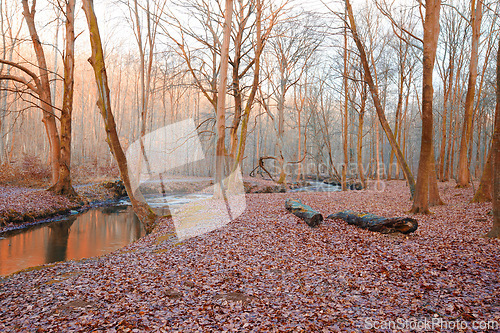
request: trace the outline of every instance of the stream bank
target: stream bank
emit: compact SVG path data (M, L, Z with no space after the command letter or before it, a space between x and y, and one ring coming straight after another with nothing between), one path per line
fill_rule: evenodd
M20 187L0 186L0 233L21 228L42 222L48 221L52 218L57 216L71 214L72 211L83 211L95 206L106 205L126 195L120 181L107 181L100 183L75 186L76 191L80 197L78 201L72 201L63 196L57 195L43 189L33 189Z
M58 219L62 216L84 211L94 207L112 205L119 199L127 196L124 186L120 180L73 186L80 197L78 201L72 201L63 196L56 195L43 189L34 189L22 187L6 186L0 186L0 234L5 232L23 228L37 224L49 222ZM244 188L246 193L276 193L285 192L290 189L271 181L255 177L244 177ZM193 181L188 182L181 179L169 183L169 190L180 193L187 192L191 193L198 190L196 183L204 184L193 176Z

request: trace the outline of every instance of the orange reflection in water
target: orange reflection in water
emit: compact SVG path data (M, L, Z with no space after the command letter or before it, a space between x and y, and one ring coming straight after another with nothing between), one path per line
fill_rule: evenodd
M121 206L93 209L77 216L71 216L64 220L28 229L12 235L3 235L4 239L0 239L0 277L25 268L53 262L99 256L116 250L130 243L144 235L144 231L140 223L130 207Z

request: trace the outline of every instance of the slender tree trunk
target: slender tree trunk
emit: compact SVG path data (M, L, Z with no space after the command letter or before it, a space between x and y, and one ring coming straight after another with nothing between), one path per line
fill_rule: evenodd
M238 30L236 34L234 42L235 46L234 51L234 55L232 63L232 86L234 102L234 115L230 130L230 156L233 162L235 161L237 153L238 147L238 129L241 121L242 113L242 97L240 83L240 69L242 36L243 32L241 26L238 26ZM238 22L242 23L243 19L243 12L240 10L238 13L239 17Z
M453 125L454 131L451 133L454 133L451 139L451 151L450 155L449 172L449 178L455 178L455 174L456 170L455 165L456 149L458 138L457 133L459 125L458 118L457 114L455 114L455 118L454 127Z
M39 93L41 108L43 112L43 120L49 143L50 148L51 180L52 184L57 184L59 177L60 141L55 118L52 102L48 69L44 51L37 32L34 18L35 16L35 8L36 2L32 3L31 10L28 4L28 0L22 0L23 10L23 15L27 24L33 45L37 60L40 75L39 76L40 82Z
M395 134L397 139L399 139L399 131L401 114L403 102L403 98L404 76L404 64L400 63L399 74L398 97L398 101L396 110L395 121ZM394 155L394 151L391 147L389 162L389 166L387 176L387 180L391 180L393 169ZM400 43L404 43L401 40ZM396 178L398 178L396 174Z
M104 53L102 47L97 20L94 11L93 0L82 0L83 5L83 9L85 13L90 33L90 40L92 51L92 56L88 59L93 68L98 91L98 106L104 121L108 144L112 153L116 160L120 173L122 179L135 213L144 226L147 233L150 233L154 229L157 216L152 210L146 202L142 202L138 200L133 192L129 176L126 156L121 146L116 129L116 125L111 108L110 94L104 59Z
M482 118L482 114L478 114L477 129L477 139L476 150L475 159L474 174L474 178L476 178L477 179L479 174L481 165L480 161L481 153L481 143L482 131L481 131L483 127L482 124L483 123Z
M344 64L343 75L344 97L344 103L343 126L342 132L343 144L343 148L344 162L342 168L342 177L341 181L342 191L346 191L348 189L347 184L347 169L349 161L348 158L348 146L347 142L348 136L348 102L349 98L348 81L348 58L347 45L348 47L347 38L347 26L344 26ZM346 23L347 21L347 11L345 14ZM325 126L329 126L326 123Z
M449 100L451 92L453 81L453 77L455 58L450 54L449 64L448 71L449 69L448 80L447 84L444 88L443 114L441 130L442 130L441 136L440 150L439 159L440 157L439 168L439 173L438 173L440 181L446 181L444 168L445 162L446 148L447 142L447 132L446 128L447 122L447 117L449 105ZM453 49L452 52L456 52Z
M377 190L380 183L381 178L380 175L380 141L379 126L378 122L375 122L375 158L376 164L375 175Z
M474 104L476 80L477 78L478 56L478 49L482 16L482 0L472 0L471 3L472 8L471 12L472 40L471 58L469 68L469 73L468 86L465 103L465 108L464 121L462 129L462 134L460 143L457 187L467 187L469 183L470 174L468 166L469 165L468 148L471 143L471 139L473 131L472 125L473 117L472 113Z
M434 163L432 163L433 153L433 86L432 80L439 32L439 15L441 4L441 0L427 0L425 4L424 38L423 41L423 73L422 112L422 134L418 173L417 183L415 195L411 212L425 214L429 213L429 180L432 174L431 169Z
M346 0L346 5L352 34L359 51L365 74L365 78L368 84L377 113L381 124L393 149L394 149L399 163L402 168L410 189L410 193L413 198L415 188L415 181L407 163L397 143L388 123L383 109L380 100L377 89L374 83L364 47L358 35L353 14L351 5L349 0Z
M296 180L297 182L301 180L302 178L302 163L301 159L302 151L302 125L301 121L302 111L304 107L304 100L301 87L299 85L300 99L300 107L295 106L297 110L298 128L298 145L297 160L299 160L297 171L297 175ZM304 86L304 90L308 89L307 88L307 81ZM304 95L308 94L305 90ZM297 100L295 97L295 101Z
M145 57L143 44L142 40L141 21L140 23L139 13L138 0L134 0L134 16L136 28L135 34L138 47L140 64L139 65L139 82L140 102L138 103L141 122L140 133L141 137L145 135L146 127L147 103L146 89L145 74ZM143 144L141 140L141 145Z
M286 83L288 79L286 71L287 67L286 62L287 61L286 57L282 57L280 61L280 74L279 93L277 107L278 116L278 120L277 139L276 146L278 153L278 159L277 159L280 170L280 175L277 184L286 184L285 162L286 164L283 152L284 138L284 113L285 103L286 87Z
M406 131L407 115L409 103L410 90L409 86L413 76L413 71L410 71L408 79L407 90L405 101L404 111L402 111L399 128L398 127L397 139L398 145L402 146L403 155L406 159ZM400 175L399 164L396 164L396 178L400 180Z
M431 163L429 177L429 206L433 206L444 205L444 203L439 195L438 184L437 172L435 162L434 146L431 150Z
M225 197L224 192L224 186L222 182L224 175L224 163L226 155L225 140L225 106L227 87L227 76L229 57L229 52L233 6L233 0L225 0L225 19L223 27L223 40L221 50L219 80L217 92L217 103L216 122L217 132L216 155L216 170L215 181L220 187L220 193L214 193L215 196L220 198Z
M256 39L255 54L254 73L252 86L250 94L246 102L243 118L240 136L240 140L234 168L233 167L233 171L237 165L242 163L245 149L248 129L248 124L251 111L253 103L255 99L256 93L259 86L260 64L260 58L262 53L263 47L262 34L261 30L262 0L256 0Z
M492 168L494 177L493 180L493 226L487 236L493 238L500 238L500 39L497 51L497 58L496 63L497 67L496 90L496 103L495 120L493 142L491 151L492 151L493 168Z
M365 112L367 95L367 91L366 84L363 85L361 96L361 105L358 117L358 122L357 145L357 165L359 177L362 184L363 188L366 188L366 183L362 161L363 134L364 116Z

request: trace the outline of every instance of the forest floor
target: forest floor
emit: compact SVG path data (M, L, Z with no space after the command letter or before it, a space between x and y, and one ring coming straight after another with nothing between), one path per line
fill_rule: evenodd
M171 220L166 218L153 233L113 253L99 257L51 264L19 272L0 280L0 331L109 332L176 331L180 332L263 331L347 332L370 331L375 327L388 332L417 330L430 332L500 331L500 241L484 238L492 223L491 203L471 204L472 188L456 189L453 182L439 184L445 206L434 207L432 215L414 215L419 223L418 231L409 235L376 233L360 229L338 220L325 220L321 226L313 229L284 209L285 198L299 198L325 215L347 209L366 211L385 216L406 216L411 206L408 189L402 181L386 182L384 191L350 191L346 192L250 194L246 196L246 210L241 216L218 230L180 242L176 239Z

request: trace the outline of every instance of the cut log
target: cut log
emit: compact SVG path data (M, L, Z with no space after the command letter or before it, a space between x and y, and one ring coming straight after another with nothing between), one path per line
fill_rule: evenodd
M349 224L358 226L358 227L372 231L383 233L388 233L399 232L405 234L413 233L418 227L417 220L407 217L402 217L388 218L382 217L369 213L347 210L329 215L327 219L340 219L345 221Z
M323 220L323 216L318 212L309 206L302 203L301 200L297 200L287 199L285 203L285 208L292 213L298 217L302 219L311 227L318 227Z

